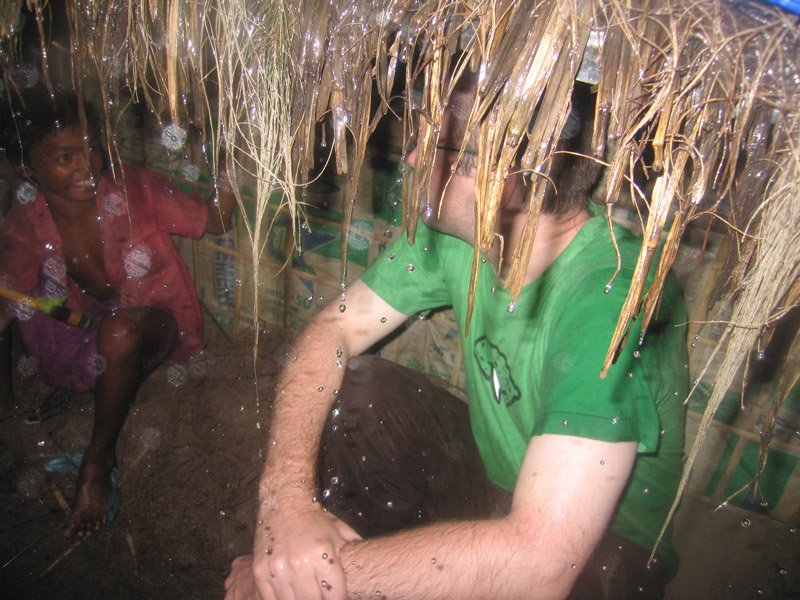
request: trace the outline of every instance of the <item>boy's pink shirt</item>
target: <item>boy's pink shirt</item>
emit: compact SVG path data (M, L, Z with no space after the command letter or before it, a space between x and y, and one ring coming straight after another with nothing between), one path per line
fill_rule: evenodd
M170 310L178 323L180 344L171 357L180 360L190 357L202 349L203 318L195 285L184 262L171 238L172 234L195 239L203 237L208 217L208 208L201 195L181 192L163 176L144 168L127 165L117 172L116 183L109 172L100 177L96 203L104 249L105 270L112 284L120 291L120 307L157 306ZM85 306L84 292L68 277L61 246L61 238L41 193L33 202L17 205L6 216L0 240L0 285L32 295L61 296L66 292L69 306L78 310ZM12 317L7 302L0 302L0 321L4 328Z

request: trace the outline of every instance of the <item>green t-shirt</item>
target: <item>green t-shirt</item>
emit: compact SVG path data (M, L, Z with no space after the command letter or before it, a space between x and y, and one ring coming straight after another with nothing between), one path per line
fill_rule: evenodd
M630 281L641 241L623 227L614 227L623 267L609 288L617 263L606 221L597 214L588 220L567 248L544 273L524 287L514 307L489 262L480 264L469 336L465 334L473 246L457 238L433 231L419 222L414 247L402 236L361 276L365 283L394 308L407 315L444 306L453 308L460 330L473 434L490 480L500 487L513 490L529 440L539 434L563 434L613 442L637 441L639 455L611 526L612 531L647 548L652 547L674 497L681 472L685 413L682 402L687 392L686 312L678 284L669 277L658 312L641 346L638 323L632 330L628 343L605 379L598 377ZM673 569L676 559L668 540L659 547L659 553Z

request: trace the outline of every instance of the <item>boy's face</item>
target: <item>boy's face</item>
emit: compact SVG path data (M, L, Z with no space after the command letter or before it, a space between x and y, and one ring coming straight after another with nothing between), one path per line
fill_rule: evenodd
M94 202L96 194L97 178L102 169L102 158L97 141L93 135L90 139L88 157L84 143L84 132L78 127L69 127L49 134L29 152L30 160L28 167L29 174L39 187L49 204L56 204L56 208L66 207Z

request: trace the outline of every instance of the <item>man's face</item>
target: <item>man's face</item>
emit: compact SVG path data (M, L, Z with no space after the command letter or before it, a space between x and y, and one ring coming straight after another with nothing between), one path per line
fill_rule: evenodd
M93 202L96 194L97 178L102 169L102 159L96 139L90 139L88 156L84 143L84 132L78 127L70 127L49 134L29 152L30 162L28 166L32 177L49 203L56 203L62 206L78 205Z
M438 143L435 152L430 182L422 207L421 216L424 222L431 228L460 238L471 243L475 236L475 177L477 165L476 145L471 140L459 161L459 149L464 136L468 107L464 110L458 98L446 110L443 116ZM417 166L417 152L416 147L407 155L407 164L413 167Z

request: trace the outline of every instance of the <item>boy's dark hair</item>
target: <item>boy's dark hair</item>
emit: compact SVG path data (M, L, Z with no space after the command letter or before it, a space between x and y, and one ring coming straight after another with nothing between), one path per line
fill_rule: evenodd
M81 107L88 128L91 130L96 127L97 120L90 104L86 102L81 105L75 92L71 90L60 91L51 96L47 91L37 89L12 98L11 106L6 108L6 114L3 119L2 144L9 162L16 166L29 164L31 150L49 135L60 130L82 125Z

